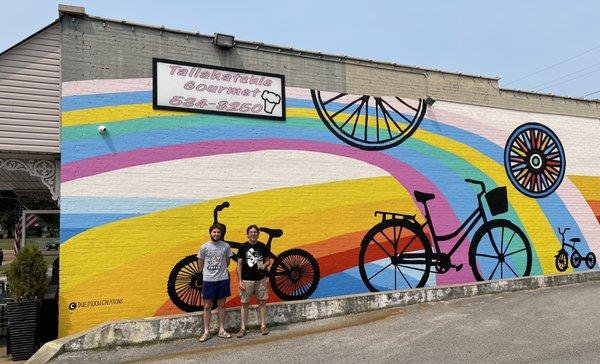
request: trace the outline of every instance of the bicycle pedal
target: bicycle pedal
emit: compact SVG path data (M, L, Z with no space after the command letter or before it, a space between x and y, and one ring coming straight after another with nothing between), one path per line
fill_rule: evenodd
M455 268L457 272L461 270L463 268L463 264L458 264L460 265L453 265L453 268Z

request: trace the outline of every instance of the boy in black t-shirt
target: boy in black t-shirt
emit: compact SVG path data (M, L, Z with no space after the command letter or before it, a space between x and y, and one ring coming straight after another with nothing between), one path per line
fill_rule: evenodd
M239 248L237 253L238 261L237 269L241 302L242 302L241 317L241 328L236 337L241 337L245 336L247 332L246 327L247 322L250 297L255 294L259 302L259 316L261 324L261 332L264 336L268 334L268 329L266 325L266 301L268 297L267 284L267 273L272 265L272 260L269 256L270 253L265 244L258 241L259 229L257 225L252 225L247 228L248 241Z

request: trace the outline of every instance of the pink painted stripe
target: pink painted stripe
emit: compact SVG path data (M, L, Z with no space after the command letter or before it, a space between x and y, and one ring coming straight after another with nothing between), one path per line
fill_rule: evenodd
M71 163L63 166L61 172L61 178L63 183L98 174L135 166L186 158L266 150L296 150L320 152L359 160L381 168L391 174L409 191L420 190L436 194L436 199L430 203L436 219L436 226L440 232L450 231L450 228L459 226L459 220L441 191L429 180L409 165L392 157L380 152L366 152L347 146L322 142L278 139L265 139L261 140L245 140L200 142L155 148L147 148L116 154L100 156ZM453 284L473 281L473 277L468 267L468 242L464 242L453 257L453 261L457 264L465 264L466 269L437 276L437 284ZM445 252L452 246L442 242L442 248Z
M119 79L97 80L74 81L62 83L62 96L87 95L94 94L141 91L152 91L152 78L141 78L139 79Z

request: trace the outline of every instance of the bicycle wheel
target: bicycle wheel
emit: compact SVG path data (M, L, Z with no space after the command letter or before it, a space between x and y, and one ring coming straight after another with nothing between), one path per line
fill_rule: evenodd
M362 240L359 255L359 272L364 284L371 292L422 287L427 283L432 263L432 253L430 243L422 229L418 224L405 220L392 219L381 222L369 230Z
M558 271L563 272L568 268L568 255L565 250L560 250L556 256L555 257L555 266Z
M578 268L580 266L582 258L579 252L575 250L572 254L571 257L571 263L574 268Z
M422 120L426 112L426 103L421 99L414 102L408 102L398 97L373 97L366 95L359 96L342 93L324 92L316 90L311 90L312 99L318 114L325 125L337 138L350 145L365 150L381 150L393 147L401 143L413 134Z
M535 123L529 123L519 126L510 136L505 147L504 160L506 172L512 184L522 193L530 197L539 198L550 195L560 184L564 178L566 166L565 152L560 141L553 131L541 124Z
M586 256L586 265L589 269L593 269L596 263L596 257L594 253L593 252L589 252Z
M270 272L270 282L273 292L280 298L285 301L306 299L314 293L320 279L320 271L318 263L314 257L306 251L301 249L290 249L278 255Z
M532 253L530 244L524 232L510 221L502 219L498 219L489 221L480 227L476 232L471 243L469 254L470 263L474 275L477 281L507 278L529 276L531 270L532 260Z
M196 255L189 255L176 264L170 273L167 284L167 291L171 300L177 307L186 312L193 312L203 310L202 299L201 297L203 285L202 272L199 267L198 263L198 259ZM217 305L216 300L212 304L212 309L216 309Z

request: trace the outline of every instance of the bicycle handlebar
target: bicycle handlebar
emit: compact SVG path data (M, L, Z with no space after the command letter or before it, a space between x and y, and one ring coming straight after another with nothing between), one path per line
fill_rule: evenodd
M559 235L560 233L563 237L564 239L564 235L566 232L567 231L571 229L567 227L566 228L565 227L561 233L561 231L560 227L558 227Z
M214 209L213 213L214 217L214 222L217 222L218 220L218 216L217 218L218 212L219 212L226 208L230 207L230 206L229 202L226 201L221 204L216 206Z
M465 179L465 182L469 183L474 184L480 185L484 193L486 190L484 182L482 181L471 179Z

